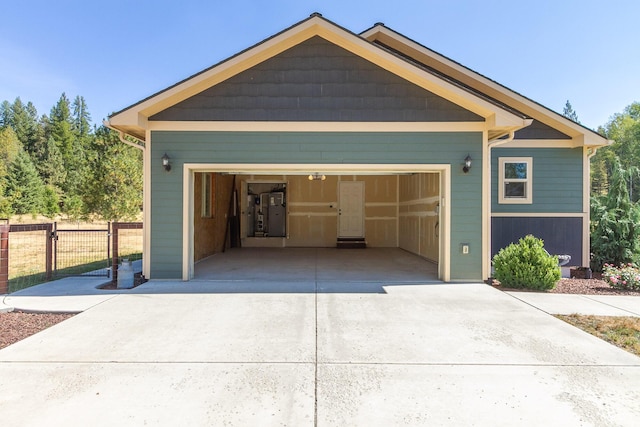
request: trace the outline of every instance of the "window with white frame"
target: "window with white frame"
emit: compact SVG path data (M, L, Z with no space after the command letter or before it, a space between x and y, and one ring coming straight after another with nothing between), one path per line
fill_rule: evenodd
M504 158L499 158L499 179L498 202L502 204L532 204L532 157L506 157Z
M212 218L212 173L202 173L202 211L201 216L204 218Z

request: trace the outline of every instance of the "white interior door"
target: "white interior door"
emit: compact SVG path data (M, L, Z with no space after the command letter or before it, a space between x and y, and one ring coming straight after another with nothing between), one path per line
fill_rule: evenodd
M338 236L339 237L364 237L364 181L340 181L339 184Z

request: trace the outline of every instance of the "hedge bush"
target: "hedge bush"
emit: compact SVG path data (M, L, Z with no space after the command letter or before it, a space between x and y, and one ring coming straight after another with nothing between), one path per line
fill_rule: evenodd
M553 289L561 277L557 256L550 255L544 248L543 241L531 235L527 235L516 244L512 244L502 249L494 256L493 261L495 272L495 277L503 286L513 288L522 288L540 290L546 290Z

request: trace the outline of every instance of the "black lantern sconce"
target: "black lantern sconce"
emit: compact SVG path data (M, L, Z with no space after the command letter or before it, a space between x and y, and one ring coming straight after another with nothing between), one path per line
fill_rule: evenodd
M171 169L170 158L165 152L161 159L162 160L162 164L165 170L165 171L169 172Z
M466 173L467 173L470 171L472 162L472 157L471 159L470 155L467 155L464 160L463 172Z

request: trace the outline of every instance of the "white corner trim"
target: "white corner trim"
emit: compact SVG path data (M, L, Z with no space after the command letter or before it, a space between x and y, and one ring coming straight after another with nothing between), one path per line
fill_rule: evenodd
M308 174L309 170L317 170L345 175L369 174L373 175L386 173L393 174L438 172L440 176L440 192L441 196L440 209L441 226L439 274L440 280L448 283L451 279L450 229L451 213L450 203L451 197L451 165L447 164L294 164L222 164L210 163L206 164L192 163L184 163L183 168L183 182L182 189L183 193L182 246L183 250L182 263L182 280L190 280L193 275L193 247L194 243L193 220L193 181L195 172L205 172L269 174L285 175L290 174Z
M193 253L194 231L193 227L191 226L194 222L194 213L193 204L194 198L193 189L194 171L185 166L183 168L183 201L182 248L183 257L182 264L182 281L189 281L192 277L194 265Z

